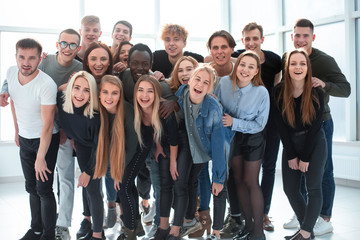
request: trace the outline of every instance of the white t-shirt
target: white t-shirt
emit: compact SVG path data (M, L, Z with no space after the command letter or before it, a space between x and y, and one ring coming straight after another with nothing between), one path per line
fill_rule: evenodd
M13 100L19 129L19 136L29 139L40 138L43 123L41 115L41 105L56 105L57 87L52 78L40 70L36 77L25 85L21 85L18 79L18 69L16 65L8 69L6 78L8 82L8 91L12 100ZM53 133L57 133L58 129L54 126Z

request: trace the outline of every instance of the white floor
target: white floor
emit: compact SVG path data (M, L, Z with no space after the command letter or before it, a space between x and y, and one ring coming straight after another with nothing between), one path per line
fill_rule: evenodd
M1 235L0 239L19 239L28 230L30 223L30 213L29 209L28 196L25 191L23 182L18 182L14 183L0 183L0 229ZM355 240L360 239L360 189L345 187L341 186L337 186L332 221L334 228L334 232L315 239L338 240ZM290 230L286 230L282 228L283 223L289 219L292 215L292 210L282 190L282 185L281 176L277 175L275 185L272 205L270 214L275 228L274 232L265 232L266 236L268 240L278 240L287 235L291 235L294 231ZM76 239L76 233L79 227L82 217L81 189L76 189L75 204L73 216L73 222L70 231L72 239ZM106 237L110 240L117 240L119 226L117 223L114 228L105 230ZM147 226L146 230L150 230Z

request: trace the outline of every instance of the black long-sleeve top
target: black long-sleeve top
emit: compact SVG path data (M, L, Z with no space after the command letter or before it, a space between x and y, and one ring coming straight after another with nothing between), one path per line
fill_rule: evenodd
M280 89L283 87L284 83L282 82L275 87L274 92L274 113L275 121L277 125L280 135L283 146L286 151L288 160L298 157L301 161L305 162L309 162L309 159L315 145L316 135L322 126L323 113L324 109L324 94L322 89L318 88L314 89L318 96L320 107L314 100L313 102L316 114L310 125L303 125L302 120L301 107L301 103L302 95L294 99L295 109L294 107L295 119L295 125L293 128L283 117L281 112L283 101L280 101L279 105L277 105L277 99L280 93ZM295 134L302 132L307 135L306 136L305 144L303 150L299 152L296 151L292 141L291 140L291 136Z
M165 154L170 158L170 146L177 146L178 144L178 126L175 115L174 113L171 113L169 117L165 119L161 118L162 127L163 129L163 133L161 139L161 145L163 148Z
M88 175L92 176L94 171L96 159L96 151L98 139L98 135L100 126L100 118L99 114L94 114L94 117L90 119L83 114L85 106L78 108L74 108L74 113L70 114L63 111L63 93L59 92L57 96L57 104L59 115L59 119L61 127L69 138L74 140L78 162L80 168L82 172L86 172Z

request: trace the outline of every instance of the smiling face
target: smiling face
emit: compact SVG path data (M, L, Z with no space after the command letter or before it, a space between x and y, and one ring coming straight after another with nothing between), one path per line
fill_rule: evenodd
M119 87L111 83L105 82L107 83L102 84L102 85L99 96L100 100L101 103L104 107L109 113L114 114L116 113L117 106L119 102L120 98L120 94L121 92Z
M79 31L82 39L82 43L84 43L87 45L88 45L93 42L97 42L102 33L101 31L100 24L98 23L94 23L90 24L82 25L80 30Z
M264 37L261 37L261 33L260 33L259 29L255 29L250 31L245 31L243 35L242 41L244 45L246 50L251 50L255 52L259 55L259 54L261 51L261 44L263 43L264 39Z
M136 94L136 98L138 103L143 110L148 109L152 109L155 98L155 91L154 87L150 82L146 81L142 81L139 85Z
M186 45L186 41L178 35L174 34L172 35L167 35L164 39L165 50L169 56L174 58L179 57L183 55L183 49Z
M238 86L241 88L246 86L250 84L251 81L258 72L259 70L257 65L257 61L252 57L249 56L245 56L241 59L236 71L236 75L238 80Z
M99 80L104 75L108 68L110 64L110 61L108 52L104 49L100 47L93 49L88 56L88 60L87 63L92 74L96 80Z
M289 61L288 69L290 77L292 81L305 81L305 76L306 78L308 68L306 58L302 53L295 53L290 56Z
M83 77L79 77L75 80L71 93L71 99L74 106L74 107L79 108L83 106L89 102L90 98L90 89L88 81L84 78Z
M210 92L211 89L210 84L211 86L210 74L205 70L201 70L189 80L189 89L190 99L192 103L197 104L201 103L203 100L206 94Z
M77 48L73 50L71 49L70 48L69 44L75 43L75 44L79 45L79 40L78 36L74 34L62 33L60 37L58 43L57 41L56 46L58 50L58 60L60 64L64 63L66 65L67 63L71 64L73 60L76 56L79 50L80 50L80 46ZM66 49L61 48L59 42L65 42L69 45L65 48Z
M151 67L151 58L148 52L147 51L143 51L135 50L132 54L130 59L129 66L134 82L135 82L143 75L148 74Z
M193 63L188 60L184 60L179 64L178 73L178 78L181 84L187 84L189 81L191 76L194 71L194 67Z
M116 25L112 34L112 36L113 42L117 44L118 46L121 42L126 41L130 41L131 39L130 32L130 28L126 26L123 24L120 23Z
M310 55L312 51L312 43L315 39L315 36L312 31L310 27L296 27L294 28L294 32L295 33L291 34L292 41L293 39L294 47L297 49L302 48Z
M226 38L218 36L219 37L214 37L211 41L211 46L210 53L216 65L221 66L223 66L229 63L230 61L231 55L234 51L234 49L230 47L228 42Z
M37 72L39 63L40 63L41 58L37 48L31 48L27 49L19 48L17 49L16 58L17 64L20 74L26 77L30 76L33 74Z
M120 50L119 55L120 62L121 62L127 65L128 63L128 59L129 51L132 46L133 45L127 44L126 44L122 46Z

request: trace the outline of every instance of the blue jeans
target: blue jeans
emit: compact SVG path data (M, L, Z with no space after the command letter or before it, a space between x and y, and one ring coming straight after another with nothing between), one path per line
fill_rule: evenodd
M145 161L147 167L148 167L150 174L151 181L153 188L154 191L153 196L155 200L156 212L156 214L154 218L154 224L158 226L159 226L160 222L160 175L158 163L155 160L154 154L151 151Z
M322 126L325 133L325 135L327 142L327 157L325 165L323 178L322 183L322 190L323 194L322 209L319 215L326 218L330 218L332 214L332 211L335 193L335 184L333 172L332 148L333 131L334 129L333 121L334 120L330 119L328 120L323 122Z
M105 181L106 193L108 202L115 202L117 196L117 192L114 187L114 181L111 176L110 162L109 161L107 171L105 177Z
M209 207L211 196L211 183L209 173L208 161L207 163L205 163L200 173L199 177L198 194L200 197L200 204L199 211L209 210Z

